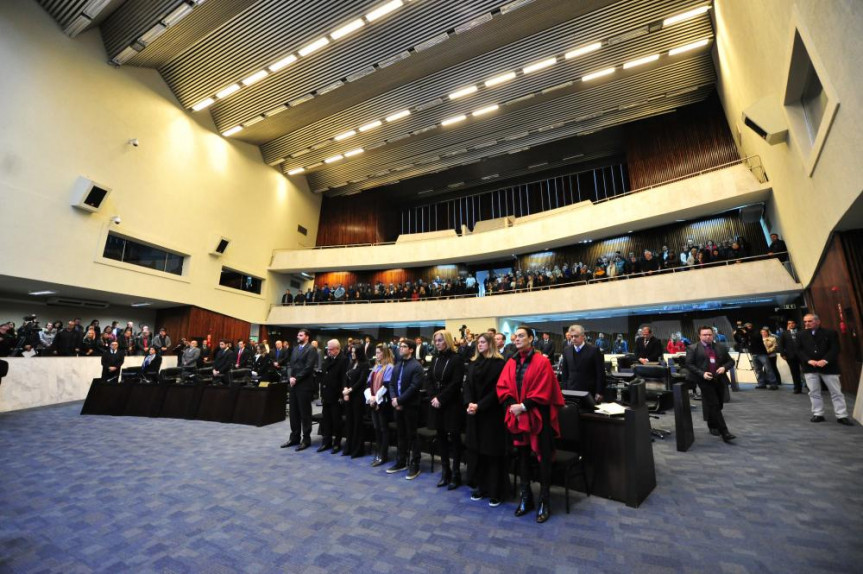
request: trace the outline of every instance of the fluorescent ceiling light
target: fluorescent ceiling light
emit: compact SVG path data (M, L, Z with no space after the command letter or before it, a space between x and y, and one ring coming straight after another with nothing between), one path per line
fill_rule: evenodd
M90 18L95 18L107 5L111 0L90 0L84 7L82 11L83 13Z
M623 69L627 69L635 67L658 60L659 58L659 54L655 54L648 56L637 59L623 64Z
M510 72L504 73L494 77L490 78L483 83L487 87L492 87L511 80L515 78L516 74L512 71Z
M357 133L355 130L349 130L349 131L336 135L334 138L335 141L341 141L345 139L349 138L353 136Z
M403 4L402 0L393 0L386 3L366 14L365 18L370 22L380 18L401 7Z
M710 5L706 5L676 15L663 20L663 26L669 26L688 20L704 13L710 9Z
M333 31L330 36L333 40L337 40L364 26L365 24L362 18L359 18Z
M710 40L708 39L703 39L696 42L673 49L668 52L669 56L673 56L682 53L702 47L708 44Z
M289 106L294 107L298 106L315 98L314 94L307 94L296 99L289 102Z
M223 137L228 137L241 131L244 128L240 125L239 125L229 129L222 133Z
M121 65L134 57L138 52L134 47L128 46L112 59L112 62L117 65Z
M56 291L48 290L40 290L38 291L31 291L30 290L29 295L34 296L53 295L57 293Z
M165 17L162 21L167 27L171 27L181 20L194 9L189 5L184 2Z
M258 115L243 124L243 128L244 126L246 128L251 126L264 120L266 118L262 115Z
M305 168L301 167L288 171L288 175L294 175L302 173L305 171Z
M341 160L344 159L344 156L340 154L333 156L324 160L325 163L330 164L328 163L333 163Z
M259 81L264 78L268 75L267 71L263 70L259 70L261 71L256 72L248 77L240 81L244 86L248 86L253 84Z
M149 302L139 302L137 303L133 303L129 306L134 307L143 307L150 306L153 304Z
M329 40L325 37L322 37L305 46L299 50L299 54L304 57L314 52L328 44Z
M193 111L200 111L210 106L215 102L214 98L209 97L199 102L192 107Z
M220 91L216 94L216 98L219 99L224 98L234 93L240 89L240 85L235 83L227 87Z
M323 162L316 162L316 163L309 165L308 165L306 169L314 169L322 166L323 164Z
M523 68L522 70L524 74L528 74L554 65L557 61L557 57L553 57L548 59L537 62L529 65Z
M138 42L145 46L145 47L151 43L165 32L168 29L162 24L156 24L139 38Z
M288 109L286 105L282 105L269 111L264 113L264 116L268 117L268 118L278 114Z
M385 120L388 122L392 122L410 115L410 110L403 110L386 117Z
M589 81L601 77L612 74L616 68L612 67L603 70L586 75L581 79L584 81Z
M466 115L457 115L459 116L454 116L446 119L441 122L441 126L447 126L456 123L460 122L466 119Z
M376 128L381 126L382 122L378 120L371 122L362 126L358 128L360 132L365 132Z
M81 14L64 29L65 34L72 38L74 38L86 29L93 21L85 14Z
M499 106L496 104L481 108L477 110L472 113L473 116L480 116L485 114L490 113L499 109Z
M297 57L293 54L291 54L278 61L268 67L271 72L276 72L286 67L297 60Z
M596 42L591 44L578 48L565 54L565 59L569 59L577 57L599 50L602 46L602 42Z
M473 86L466 87L449 94L448 97L451 101L461 97L477 92L477 88L474 84Z
M357 148L352 150L351 150L344 153L345 158L346 157L351 157L357 155L358 155L364 152L364 148Z

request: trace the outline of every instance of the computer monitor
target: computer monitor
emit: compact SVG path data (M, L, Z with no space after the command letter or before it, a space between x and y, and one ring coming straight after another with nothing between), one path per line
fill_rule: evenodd
M586 391L562 390L565 402L576 404L579 408L581 412L593 412L597 406L594 398L591 393Z

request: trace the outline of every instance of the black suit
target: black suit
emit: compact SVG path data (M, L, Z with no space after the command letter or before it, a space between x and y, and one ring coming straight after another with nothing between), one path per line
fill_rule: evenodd
M290 387L290 425L291 431L289 442L299 442L302 432L302 442L307 445L311 443L312 410L311 405L314 392L314 373L318 360L317 350L309 343L302 346L298 345L293 349L290 360L291 378L295 379L295 383Z
M662 344L658 338L651 336L650 339L640 338L636 339L634 351L637 359L646 358L650 362L659 362L662 358L664 350Z
M541 339L537 345L537 350L542 354L549 358L550 362L553 358L555 349L554 342L550 339L546 341Z
M213 369L222 375L226 375L229 370L234 367L236 357L233 350L229 348L222 349L220 348L216 353L213 362Z
M592 344L585 343L578 352L574 346L570 345L564 349L562 362L561 366L563 389L589 392L592 396L605 394L606 378L604 356L601 350Z
M158 354L152 356L149 363L145 365L142 361L141 373L142 379L149 381L155 382L158 380L158 376L161 366L162 360L162 356ZM145 363L149 355L143 359Z
M271 357L265 354L261 354L253 358L249 368L255 373L256 373L260 381L278 381L278 377L272 364Z
M247 347L241 349L238 347L233 363L232 368L244 369L251 368L251 364L254 358L254 352Z
M396 400L401 410L395 410L395 419L397 424L398 444L397 450L398 454L397 463L408 463L412 466L418 466L421 457L417 432L419 417L420 392L422 387L424 375L422 366L412 357L396 364L388 384L389 396Z
M101 359L102 369L102 373L101 377L104 382L118 382L120 374L120 370L124 362L125 354L121 349L116 351L109 351L103 355ZM111 372L110 367L114 367L117 369Z
M686 358L687 379L699 385L702 395L702 404L707 418L708 428L718 430L722 435L728 432L722 412L725 392L725 387L728 383L727 371L734 366L734 361L730 356L725 345L714 342L712 346L715 357L715 363L711 364L708 353L700 341L687 347ZM726 373L715 375L710 381L704 378L704 372L714 372L720 367L724 367Z
M283 371L288 364L290 357L290 350L284 347L281 349L273 349L271 352L271 367L277 376L280 377ZM273 379L278 381L278 378Z
M342 409L339 402L344 385L348 362L344 354L340 352L336 357L327 356L323 362L321 384L322 419L320 429L323 439L322 447L327 446L339 446L342 438Z
M800 334L799 330L793 333L787 329L781 333L779 340L779 351L781 356L786 360L792 375L793 385L795 391L802 391L802 380L799 360L797 356L798 339Z

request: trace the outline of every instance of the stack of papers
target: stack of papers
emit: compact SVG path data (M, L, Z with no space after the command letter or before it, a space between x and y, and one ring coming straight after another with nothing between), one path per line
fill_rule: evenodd
M617 403L611 403L603 403L596 407L596 412L602 414L610 416L624 415L626 408Z

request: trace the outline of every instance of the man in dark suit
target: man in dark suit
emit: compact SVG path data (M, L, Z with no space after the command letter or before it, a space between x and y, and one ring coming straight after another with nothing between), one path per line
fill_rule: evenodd
M541 336L541 340L537 343L537 349L540 353L551 361L553 361L553 358L555 349L553 341L550 340L550 336L548 332L543 332Z
M249 368L250 365L253 359L253 352L246 348L245 340L239 339L237 342L237 348L236 355L232 368L241 369Z
M641 337L636 339L634 347L634 352L639 363L643 364L650 363L657 363L662 359L663 353L663 347L661 341L653 336L652 329L649 325L644 325L641 330L642 334Z
M102 355L101 361L102 367L102 375L101 377L103 382L118 382L125 355L119 348L117 340L111 342L110 348L106 353Z
M606 379L603 350L586 342L583 326L575 324L569 327L569 333L572 344L564 348L561 366L563 389L589 392L595 397L597 402L601 402L605 391Z
M509 351L509 345L505 344L507 338L501 333L495 333L493 337L495 344L495 350L506 360L510 358L514 353Z
M799 334L797 328L797 323L793 320L788 320L786 330L783 331L779 339L779 352L781 356L787 363L791 372L793 383L793 394L802 394L802 380L800 366L797 356L798 338Z
M272 363L272 367L280 379L282 373L288 362L290 354L280 339L275 341L275 347L271 353Z
M230 342L223 338L219 343L219 350L217 350L213 360L213 371L214 381L218 380L223 382L227 373L233 366L236 359L234 351L230 348Z
M399 343L398 348L401 359L396 365L388 384L389 394L395 414L398 440L396 463L385 472L392 474L407 470L407 480L414 480L420 473L419 465L421 456L417 431L419 422L420 392L423 380L423 368L413 356L416 346L414 340L406 339Z
M320 425L320 431L324 440L316 452L322 452L331 448L333 455L341 450L342 424L342 409L340 404L341 392L344 387L347 368L347 358L341 351L340 343L336 338L327 342L326 351L326 356L322 364L321 390L322 418Z
M309 331L304 328L299 330L297 337L297 345L293 350L290 360L290 406L289 413L291 433L288 441L282 444L281 448L297 446L296 451L306 450L311 444L312 408L311 404L315 389L314 374L318 359L317 350L311 344Z
M144 381L149 382L155 382L157 381L162 361L162 357L157 348L158 347L152 346L148 355L143 360L141 368L141 376Z
M727 443L737 437L729 432L722 413L724 399L725 387L728 383L727 371L734 366L734 362L731 358L726 347L720 343L714 342L714 334L712 328L708 326L700 326L699 331L699 342L695 343L687 348L686 359L687 378L698 385L702 394L702 404L705 412L710 433L716 436L721 436L723 441Z
M367 335L364 339L364 343L363 346L365 354L365 357L370 358L374 358L375 349L375 345L372 341L371 337Z
M281 304L284 306L293 304L293 297L290 291L290 289L286 289L284 294L283 295L281 300Z
M834 411L838 423L848 426L854 426L848 417L844 395L842 393L839 376L840 371L838 361L840 347L837 331L822 328L820 318L814 314L808 314L803 317L804 329L799 333L797 355L809 392L813 415L810 422L824 422L824 408L821 392L821 382L823 381L830 393Z
M414 352L414 356L423 366L426 362L426 356L431 354L431 350L428 344L423 342L422 337L416 337L415 341L416 347Z
M515 344L516 336L514 332L510 336L510 341L504 348L506 351L507 355L504 355L506 358L514 356L518 352Z

